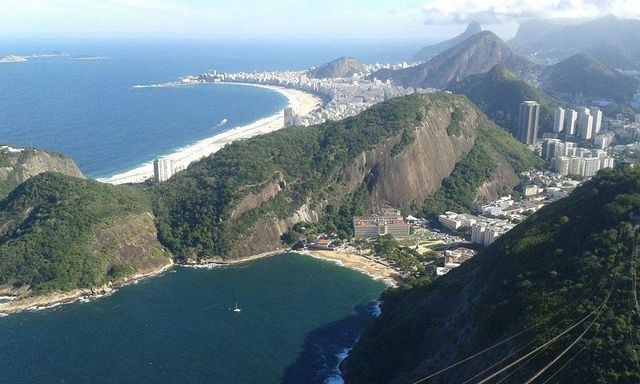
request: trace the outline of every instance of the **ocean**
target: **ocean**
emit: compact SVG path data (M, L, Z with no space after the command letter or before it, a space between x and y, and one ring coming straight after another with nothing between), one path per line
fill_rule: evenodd
M180 267L159 277L143 280L137 284L121 288L111 296L84 303L78 302L40 311L14 314L0 319L0 381L8 383L173 383L267 384L274 383L294 384L339 383L338 363L376 312L374 301L385 287L364 275L327 262L300 255L288 254L234 266L211 269L191 269ZM237 301L241 313L231 311Z
M147 383L341 383L336 366L377 311L374 302L385 286L357 272L303 256L284 255L235 266L209 270L178 268L173 272L123 288L110 297L0 318L0 382L17 383L105 383L124 382ZM287 101L280 93L258 88L227 85L180 88L132 88L136 85L161 83L210 70L226 71L301 70L349 54L367 63L407 61L421 44L409 42L331 41L58 41L0 41L0 57L9 54L29 55L58 51L74 55L104 55L106 60L76 60L69 57L34 59L27 63L0 64L0 143L40 148L66 154L74 159L88 177L101 178L124 172L152 159L221 132L265 118L282 109ZM239 315L228 310L237 303L243 309Z
M410 42L320 41L142 41L4 41L0 40L0 57L9 54L28 55L55 52L67 53L72 57L34 58L25 63L0 63L0 143L39 148L62 153L72 157L88 177L106 178L129 170L175 150L235 127L242 126L277 113L287 104L286 98L274 91L229 85L199 86L184 88L132 88L136 85L147 85L177 80L180 76L197 75L209 70L228 71L299 70L322 64L343 55L351 55L365 62L397 62L410 58L420 44ZM105 60L80 60L72 58L78 55L105 56Z

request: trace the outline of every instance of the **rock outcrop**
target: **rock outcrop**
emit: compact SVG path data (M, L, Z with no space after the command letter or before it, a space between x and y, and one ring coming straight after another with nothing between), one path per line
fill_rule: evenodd
M12 190L21 183L39 174L46 172L55 172L79 178L84 178L83 174L73 160L65 156L34 149L15 148L6 146L0 146L0 198L4 197Z

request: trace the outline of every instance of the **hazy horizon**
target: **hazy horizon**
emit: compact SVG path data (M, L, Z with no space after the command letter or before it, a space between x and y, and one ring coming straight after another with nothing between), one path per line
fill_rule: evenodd
M451 37L463 31L471 20L476 20L505 39L514 37L520 21L535 18L593 18L610 14L631 18L640 16L640 5L630 0L608 0L604 1L582 0L507 0L500 3L472 0L399 0L392 2L381 0L318 1L313 0L302 3L291 0L281 0L266 2L243 0L232 2L193 0L98 0L89 2L81 0L0 0L0 33L3 39L57 38L72 39L274 39L373 39L438 41Z

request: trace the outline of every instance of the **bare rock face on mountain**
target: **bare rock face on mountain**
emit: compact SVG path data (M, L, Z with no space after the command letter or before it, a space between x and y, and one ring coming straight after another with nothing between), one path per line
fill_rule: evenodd
M470 37L461 43L439 54L424 64L400 70L383 70L376 72L372 76L382 80L391 79L394 83L417 88L445 88L472 75L487 72L495 66L501 64L521 79L528 80L535 77L537 70L535 65L526 59L513 53L499 37L490 31L484 31Z
M482 31L481 25L475 21L472 21L467 27L465 31L461 34L451 39L435 44L423 48L413 57L417 60L422 61L426 61L448 49L462 42L472 36Z
M309 77L321 79L326 78L340 78L351 77L356 74L365 73L365 68L363 64L355 59L350 57L341 57L320 67L309 70L308 73Z
M355 117L311 127L298 127L231 144L214 155L195 164L158 187L155 204L160 240L180 259L228 259L282 249L281 237L297 223L317 223L340 212L340 221L335 224L347 231L352 230L350 216L358 211L375 212L386 207L418 210L425 206L472 208L476 201L514 187L519 181L517 175L540 161L527 149L495 125L464 97L442 93L395 98L375 106Z
M84 177L82 173L74 161L62 155L46 152L41 150L7 147L9 146L0 147L0 198L4 197L12 190L21 183L39 174L46 172L55 172L71 176L82 178Z

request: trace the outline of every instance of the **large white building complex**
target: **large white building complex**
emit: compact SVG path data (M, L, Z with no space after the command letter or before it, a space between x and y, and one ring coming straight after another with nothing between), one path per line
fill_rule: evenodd
M598 108L579 108L578 111L571 109L566 109L558 106L555 113L554 124L554 133L564 133L565 137L578 135L581 139L588 140L592 139L595 135L599 134L602 128L602 122L603 116L602 111Z
M614 160L604 149L590 149L578 147L575 142L568 142L557 139L545 139L542 146L542 158L552 163L555 170L562 175L567 175L579 177L592 177L600 170L606 168L613 168L614 164Z

